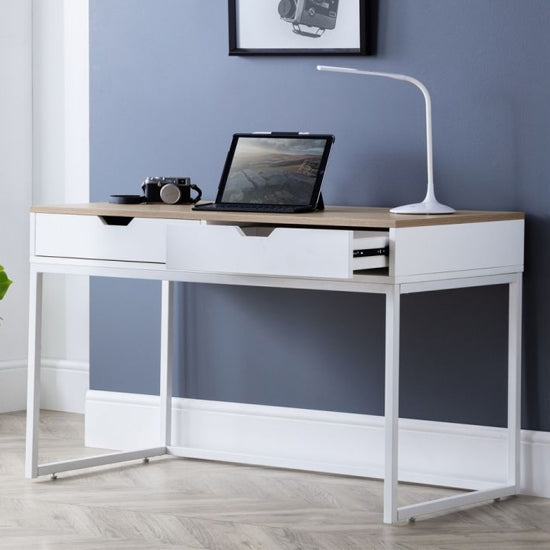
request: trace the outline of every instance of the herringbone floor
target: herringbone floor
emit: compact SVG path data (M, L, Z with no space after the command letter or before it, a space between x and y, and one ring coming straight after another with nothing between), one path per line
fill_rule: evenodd
M0 414L0 550L185 549L192 550L387 550L448 550L471 549L513 550L550 549L550 500L527 497L518 497L404 525L386 526L382 524L382 485L380 481L171 458L153 459L149 464L133 463L63 474L54 482L47 478L31 481L23 478L25 413ZM41 439L41 460L64 459L82 454L83 424L81 415L47 412L42 414ZM399 491L403 504L449 494L448 490L405 485Z

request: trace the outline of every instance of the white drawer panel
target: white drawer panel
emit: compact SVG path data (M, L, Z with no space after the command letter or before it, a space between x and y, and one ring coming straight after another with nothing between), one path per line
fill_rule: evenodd
M501 267L523 266L524 220L511 220L479 223L457 224L391 229L390 234L394 244L390 274L400 276Z
M102 218L95 216L52 214L41 214L36 214L35 245L35 254L39 256L50 256L95 259L165 263L166 259L166 228L168 223L180 225L195 225L197 221L133 218L128 225L108 225Z
M272 227L242 228L237 226L204 224L197 227L185 227L169 226L167 234L167 269L225 273L289 276L347 278L352 276L354 270L387 266L387 256L353 258L354 241L361 242L361 249L385 247L389 240L388 232L356 232L349 230Z

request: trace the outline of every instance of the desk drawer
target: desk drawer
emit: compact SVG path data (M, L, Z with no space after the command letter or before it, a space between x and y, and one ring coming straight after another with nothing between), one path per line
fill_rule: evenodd
M281 227L247 227L202 224L194 227L169 226L167 233L167 269L211 272L287 276L350 278L355 270L384 267L388 265L387 254L369 255L388 246L389 233L381 231L359 231L332 229L289 228ZM359 253L360 257L353 257Z
M94 259L165 263L166 259L166 229L168 223L180 225L191 225L200 223L195 221L142 218L114 218L106 219L96 216L91 216L39 213L35 219L35 254L39 256L49 256ZM128 225L115 225L129 221Z

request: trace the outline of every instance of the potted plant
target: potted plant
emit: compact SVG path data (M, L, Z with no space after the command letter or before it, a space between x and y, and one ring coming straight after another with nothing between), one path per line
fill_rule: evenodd
M12 282L8 277L5 271L4 272L4 267L0 265L0 300L2 300ZM1 321L1 316L0 319Z

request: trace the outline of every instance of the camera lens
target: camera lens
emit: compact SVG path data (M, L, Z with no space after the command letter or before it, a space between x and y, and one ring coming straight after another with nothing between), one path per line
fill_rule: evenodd
M278 10L280 17L285 18L290 18L294 17L296 10L296 4L295 0L281 0L278 6Z
M181 197L181 192L177 185L173 184L165 184L160 191L160 197L162 201L167 204L177 204Z

